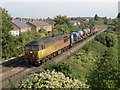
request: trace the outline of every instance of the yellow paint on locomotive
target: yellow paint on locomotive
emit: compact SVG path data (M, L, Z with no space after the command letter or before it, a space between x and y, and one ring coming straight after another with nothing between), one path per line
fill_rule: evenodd
M69 41L64 43L64 40L60 40L54 43L42 50L38 51L25 51L25 58L29 60L33 59L34 61L34 59L37 60L41 60L42 58L51 54L67 46L70 44L70 39L67 40Z
M97 32L98 30L98 28L94 28L93 33Z
M98 30L98 28L95 28L95 32L99 31Z

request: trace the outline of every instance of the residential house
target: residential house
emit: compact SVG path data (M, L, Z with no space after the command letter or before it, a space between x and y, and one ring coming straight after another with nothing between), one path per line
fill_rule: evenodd
M25 23L28 24L31 28L31 29L36 31L37 32L41 29L45 29L47 32L52 31L52 25L46 22L46 21L31 19L33 20L29 20L29 21Z
M89 21L79 20L71 20L70 23L76 25L82 25L82 26L89 23L87 22Z
M24 22L22 21L11 21L11 22L13 26L13 30L10 31L11 34L15 36L21 34L19 33L23 33L26 32L31 31L31 27Z
M50 24L50 26L51 24L53 29L54 27L55 22L50 20L45 21Z

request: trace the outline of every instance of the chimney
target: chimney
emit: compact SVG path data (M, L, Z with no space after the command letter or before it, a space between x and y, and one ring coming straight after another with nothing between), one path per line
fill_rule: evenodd
M19 20L22 22L22 21L21 17Z
M34 19L32 19L32 22L34 22Z
M42 19L39 19L39 21L42 21Z

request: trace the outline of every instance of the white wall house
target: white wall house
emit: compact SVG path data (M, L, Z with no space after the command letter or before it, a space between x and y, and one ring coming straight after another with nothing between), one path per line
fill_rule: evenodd
M74 21L74 25L77 25L76 21L75 23Z
M10 31L11 35L17 36L18 34L19 36L19 30L12 30Z

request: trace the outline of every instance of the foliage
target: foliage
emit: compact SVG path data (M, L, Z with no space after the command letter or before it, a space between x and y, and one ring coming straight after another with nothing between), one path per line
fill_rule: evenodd
M60 24L58 25L65 24L69 25L70 23L69 24L70 18L67 18L67 16L63 16L59 15L54 18L55 25Z
M69 28L66 24L61 24L63 25L56 25L55 28L59 34L66 34L70 33Z
M97 60L97 59L101 59L102 56L107 49L108 48L99 42L95 40L92 41L86 44L83 48L85 51L85 52L89 54L90 52L93 56L93 58Z
M70 19L73 20L82 20L86 21L86 19L84 18L78 17L74 17Z
M104 46L108 46L108 50L107 48L104 52L104 53L101 58L100 58L94 63L98 66L97 67L93 69L89 74L88 72L87 80L87 84L89 84L91 88L120 88L120 82L119 84L120 76L119 77L120 73L119 66L120 68L119 62L119 58L117 57L119 57L117 53L120 51L118 49L117 51L117 46L119 46L119 43L117 43L115 32L113 31L115 27L113 26L111 26L107 29L107 34L106 31L102 33L103 36L100 35L99 38L100 42L102 41L102 43L107 44ZM112 33L108 32L110 30L112 30ZM114 43L112 40L116 41ZM110 45L111 45L115 47L111 47ZM111 40L113 43L109 43L111 42ZM102 40L100 40L101 37ZM105 39L104 37L105 35ZM109 49L109 45L110 47ZM98 37L97 38L98 40ZM112 44L115 43L113 44L115 45Z
M46 33L48 32L44 29L41 29L37 32L42 33Z
M32 75L29 77L31 79L24 79L22 80L20 85L19 88L87 88L89 87L85 84L84 84L77 80L67 77L65 77L65 75L63 73L59 72L55 72L54 70L51 72L48 70L41 73L36 74L38 73L36 73Z
M9 20L11 19L10 16L11 15L8 15L7 11L4 10L6 9L2 9L2 54L3 52L2 57L3 58L7 59L10 55L7 54L12 52L9 50L11 49L10 45L9 47L10 43L13 44L15 44L10 42L12 42L10 38L12 37L9 33L9 32L12 28L12 25L11 25Z
M102 33L99 35L95 37L95 41L96 40L100 42L104 45L108 47L111 47L115 45L117 40L115 35L111 33L103 33L105 32Z
M99 19L98 15L96 14L94 18L94 20L98 21Z
M102 87L107 88L116 88L118 81L118 77L117 77L119 73L118 72L118 67L117 65L118 63L115 57L116 55L114 54L116 54L114 50L115 49L108 49L103 56L103 58L96 62L97 66L98 67L94 69L94 70L90 72L88 78L87 76L88 80L88 85L89 83L90 87L95 88L104 88Z
M117 16L117 18L120 18L120 11Z
M10 79L8 80L9 82L10 88L18 88L16 82L14 82Z
M71 19L66 16L63 16L59 15L54 18L55 26L53 30L53 34L54 33L53 35L57 34L68 34L72 32L73 31L75 31L81 29L79 26L75 26L69 23L71 22L69 22L70 20Z
M55 71L64 73L65 75L66 76L70 76L68 75L72 73L72 69L69 64L68 64L64 62L59 62L57 65L53 66L53 69L55 69Z
M107 17L105 17L104 20L104 24L107 24Z

